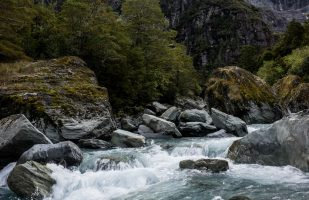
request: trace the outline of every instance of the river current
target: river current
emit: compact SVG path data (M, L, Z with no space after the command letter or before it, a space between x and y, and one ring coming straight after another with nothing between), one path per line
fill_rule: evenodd
M215 139L207 138L190 138L155 140L149 140L144 148L123 149L119 148L106 151L100 150L84 150L84 160L79 168L69 170L53 164L47 164L53 171L52 176L57 182L50 197L44 200L188 200L227 200L233 196L240 195L248 196L254 200L309 200L309 174L290 166L277 167L242 164L235 164L228 159L230 168L227 172L216 174L194 170L179 170L179 162L186 159L215 158L226 159L227 150L234 141L241 138L232 137ZM15 164L11 163L0 172L0 200L14 200L19 199L7 188L6 179ZM259 126L249 126L250 131L256 130Z

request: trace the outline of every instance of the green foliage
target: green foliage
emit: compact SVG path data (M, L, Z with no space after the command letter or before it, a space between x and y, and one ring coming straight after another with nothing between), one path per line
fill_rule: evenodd
M249 71L254 73L257 72L260 64L260 60L261 48L257 46L247 45L245 46L243 46L240 51L240 56L238 62L238 66Z
M122 17L115 13L109 8L103 0L66 0L60 9L54 10L54 5L34 4L26 0L20 0L16 1L10 0L10 4L0 3L1 8L9 7L10 14L5 13L0 19L7 15L16 17L16 25L13 23L1 24L1 39L3 33L9 33L5 39L0 41L0 50L6 49L6 53L0 53L13 59L18 59L26 54L35 59L44 59L70 55L77 56L85 60L95 73L100 84L108 88L110 95L111 101L115 109L129 108L144 104L160 98L170 101L179 93L183 95L191 94L199 91L196 74L193 68L191 58L186 55L186 50L184 46L175 42L176 33L168 29L169 25L162 12L158 0L127 0L123 6ZM19 15L22 7L27 15L23 18L24 14ZM66 90L75 93L68 87Z
M257 75L264 79L267 82L271 84L273 84L279 79L283 77L285 73L285 69L277 63L274 61L264 61L263 65L259 70L257 73Z

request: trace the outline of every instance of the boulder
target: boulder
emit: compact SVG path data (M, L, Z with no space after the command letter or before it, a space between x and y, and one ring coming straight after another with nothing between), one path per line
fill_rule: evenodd
M147 105L147 108L151 110L157 114L158 115L160 115L168 109L166 106L158 102L152 102L151 104Z
M112 116L107 89L98 85L94 72L89 69L84 61L76 57L63 57L61 58L43 61L31 62L26 63L22 61L19 65L20 70L10 75L5 85L0 85L0 119L16 113L23 113L33 124L37 128L47 136L54 143L65 140L74 140L98 137L105 139L110 139L112 131L116 129L114 120Z
M175 122L173 123L177 122L178 118L179 114L180 116L180 112L179 108L178 108L174 106L170 108L164 112L161 116L161 118L162 118L168 121Z
M185 110L188 109L193 109L204 110L202 109L208 110L208 106L206 102L203 98L199 97L195 96L197 97L191 97L193 98L187 97L177 97L175 101L175 105L180 108Z
M309 83L303 83L302 79L298 76L294 75L289 75L281 79L275 84L274 83L273 89L276 93L279 99L281 106L288 112L293 112L295 113L301 111L305 109L309 109Z
M154 131L150 128L144 125L140 125L138 129L138 133L142 135L142 134L147 133L154 133Z
M7 181L9 187L11 191L12 191L19 196L23 198L36 199L42 199L50 194L52 190L52 187L56 182L51 176L52 171L45 166L33 161L30 161L23 164L16 166L10 174Z
M146 114L152 115L156 115L156 113L149 109L145 109L143 113Z
M83 154L79 147L73 143L69 141L64 141L66 142L62 142L55 144L39 144L35 145L31 148L22 154L17 163L18 164L22 164L27 162L28 161L34 161L42 164L53 163L64 165L66 167L77 166L81 163L83 158Z
M210 115L204 110L193 109L191 110L186 110L181 113L179 117L179 121L184 122L202 122L207 124L211 124L212 123L212 119Z
M185 123L180 123L179 127L179 131L180 131L183 137L203 137L207 135L216 131L218 129L214 126L210 125L206 123L198 122L189 122Z
M223 67L225 68L220 68L214 71L207 83L207 86L205 90L205 100L209 101L209 106L220 110L226 113L240 118L249 124L271 123L282 118L282 112L275 94L270 86L260 78L245 70L238 67Z
M218 173L221 172L226 171L229 169L229 165L227 161L223 160L215 159L201 159L196 161L190 160L186 160L182 161L179 163L179 167L182 169L190 169L205 170L210 171L214 173Z
M133 121L128 117L124 118L122 118L121 121L121 127L123 130L130 131L136 131L138 128L135 126Z
M222 129L218 131L207 135L207 138L221 138L232 137L236 137L233 135L228 133L223 129Z
M110 143L106 141L97 139L82 139L78 141L78 145L82 148L95 149L101 149L106 150L114 148L112 147L114 146Z
M112 143L113 144L120 147L141 147L145 145L145 137L140 135L123 130L117 129L119 130L117 130L113 132L111 141Z
M30 122L25 116L21 114L16 114L18 115L13 115L8 117L1 120L0 121L0 169L12 162L14 162L27 150L36 144L51 144L51 142L46 136L33 126Z
M172 122L170 122L168 121L152 115L144 114L142 117L144 124L152 129L154 132L159 133L164 133L172 135L176 137L180 137L182 136L181 134L176 127L176 125Z
M248 132L246 123L242 120L240 118L229 115L220 111L216 109L212 108L211 111L212 111L211 115L213 120L214 125L218 128L226 130L228 132L240 137L244 136L249 133Z
M154 131L150 128L144 125L140 125L138 131L138 133L148 139L165 139L172 138L172 136L171 135L167 135L167 134L163 132L161 133L154 133Z
M243 138L234 142L230 148L229 147L228 157L238 163L252 163L275 166L281 166L290 165L298 168L304 171L309 171L309 110L308 110L282 118L269 127L262 128L247 135Z

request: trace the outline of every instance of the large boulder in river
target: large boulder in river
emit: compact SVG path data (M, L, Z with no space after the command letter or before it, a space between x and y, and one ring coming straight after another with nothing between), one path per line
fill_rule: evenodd
M218 109L224 112L240 118L250 124L255 123L271 123L281 118L282 114L277 99L270 86L266 84L263 80L249 72L238 67L227 67L223 68L220 68L214 71L211 77L206 84L207 86L205 93L205 99L207 99L210 107Z
M0 120L0 169L10 163L15 161L27 150L36 144L50 144L51 142L46 136L33 126L27 118L21 114L13 115L4 119Z
M144 136L133 133L123 130L118 129L113 132L111 141L112 143L113 144L120 147L141 147L145 145L145 138Z
M154 132L159 133L166 133L172 135L176 137L180 137L182 136L181 134L176 127L176 125L172 122L168 121L152 115L144 114L142 117L144 124L152 129Z
M303 83L301 78L299 76L293 75L289 75L279 80L273 87L273 89L276 93L280 101L281 106L287 110L295 113L301 111L305 109L309 109L309 83Z
M182 122L202 122L207 124L211 124L212 123L212 119L209 114L204 110L192 109L190 110L186 110L181 113L179 117L179 120Z
M174 106L172 107L171 107L162 114L161 117L162 118L169 121L174 122L174 123L177 122L178 118L180 114L180 109Z
M39 144L35 145L27 151L22 154L17 163L18 164L22 164L28 161L35 161L42 164L50 163L54 163L63 165L66 167L77 166L81 163L83 158L83 154L79 147L73 143L69 141L64 141L66 142L62 142L55 144Z
M169 108L166 107L166 106L158 102L152 102L151 104L147 105L147 108L154 112L158 115L160 115Z
M7 181L9 188L20 197L32 199L42 199L50 194L52 190L52 186L56 183L54 179L51 176L52 171L45 166L35 162L30 161L23 164L16 166L10 174Z
M15 71L7 76L4 84L0 85L0 119L13 114L22 113L42 132L55 143L64 140L76 140L86 138L100 137L104 139L110 139L112 131L115 130L115 123L112 117L107 89L103 87L98 86L94 72L87 67L84 61L76 57L63 57L63 58L34 62L27 62L15 63L18 67L19 71Z
M264 165L281 166L289 165L294 166L304 171L309 171L309 110L308 110L286 117L274 123L272 126L260 129L249 134L240 140L235 141L229 149L228 157L238 163L255 163Z
M216 109L212 108L211 111L212 111L211 116L212 116L214 125L218 128L223 129L230 133L233 133L234 135L242 137L243 136L247 134L248 134L247 126L245 122L239 118L222 112Z
M229 169L229 165L227 161L223 160L215 159L200 159L196 161L190 160L186 160L182 161L179 163L179 167L182 169L190 169L205 170L217 173L221 172L226 171Z

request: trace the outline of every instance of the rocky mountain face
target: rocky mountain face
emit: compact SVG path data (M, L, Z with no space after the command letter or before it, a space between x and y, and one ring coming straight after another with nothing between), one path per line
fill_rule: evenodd
M295 20L301 22L302 22L307 19L308 19L309 9L309 0L245 0L249 3L259 8L261 8L261 12L263 13L263 19L276 31L281 31L285 30L285 28L289 21Z
M243 1L230 0L232 1L218 0L203 1L201 0L161 0L161 4L163 11L170 22L172 28L178 30L178 40L185 43L188 48L188 52L193 56L195 66L200 70L209 69L210 65L215 67L235 64L240 53L241 47L245 45L262 46L266 46L272 44L272 35L267 25L263 22L261 14L257 9Z

